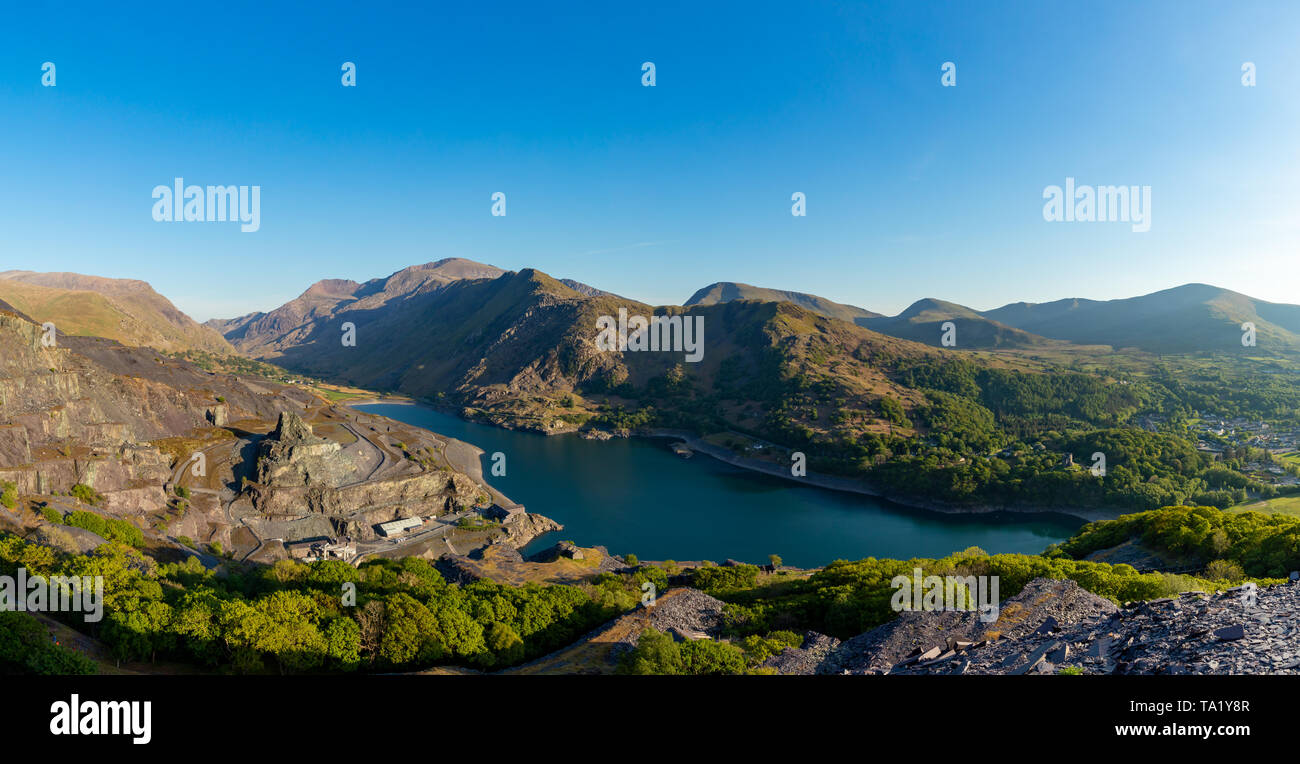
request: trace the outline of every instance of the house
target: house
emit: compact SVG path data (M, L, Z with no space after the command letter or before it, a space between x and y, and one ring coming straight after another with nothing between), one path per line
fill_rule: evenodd
M524 506L516 504L508 507L504 507L494 502L490 507L483 511L484 517L492 520L496 520L504 522L517 515L524 514L525 510Z

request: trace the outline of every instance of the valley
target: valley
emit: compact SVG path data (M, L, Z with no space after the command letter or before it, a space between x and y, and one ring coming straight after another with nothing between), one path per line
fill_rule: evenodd
M1043 673L1051 665L1064 672L1164 671L1170 654L1148 652L1141 663L1124 658L1125 630L1109 608L1215 586L1273 585L1300 562L1288 549L1287 503L1300 494L1300 426L1288 309L1206 293L1197 285L1172 291L1171 320L1225 332L1228 322L1257 318L1264 347L1163 346L1163 318L1150 336L1070 333L1023 317L1026 308L984 312L924 299L895 318L795 292L720 282L681 306L651 306L531 269L515 272L455 259L414 266L380 280L325 280L271 312L207 323L235 350L162 338L159 326L117 340L60 331L52 348L40 343L40 325L13 304L0 305L0 566L102 571L114 581L104 625L86 629L88 658L241 672L393 670L633 673ZM922 567L952 574L983 571L1000 577L1015 619L993 630L959 626L970 638L929 647L956 614L881 610L882 588L893 574ZM600 347L612 315L702 326L694 345ZM76 321L88 299L30 302L56 325L91 331ZM147 286L24 273L24 281L150 294ZM1216 628L1236 629L1215 599L1194 602ZM1055 642L1023 631L1024 620L1056 618ZM1090 597L1067 644L1063 609ZM1063 314L1100 308L1085 301L1026 311ZM332 587L356 586L355 606L324 596ZM956 325L955 347L939 342L941 324ZM643 607L646 592L663 594L664 610ZM42 628L67 629L69 619L41 619Z

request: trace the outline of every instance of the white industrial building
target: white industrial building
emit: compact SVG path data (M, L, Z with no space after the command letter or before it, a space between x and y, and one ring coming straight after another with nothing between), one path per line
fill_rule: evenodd
M399 535L424 524L423 519L417 517L394 520L379 524L377 527L379 534L385 537L390 537Z

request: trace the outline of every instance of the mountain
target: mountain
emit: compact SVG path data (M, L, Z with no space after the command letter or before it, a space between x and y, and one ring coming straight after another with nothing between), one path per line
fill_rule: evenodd
M602 290L572 279L565 278L558 281L578 293L588 296L605 296L616 297L620 299L625 299L613 293Z
M321 323L345 314L365 315L368 319L389 309L392 304L419 295L435 292L458 280L494 279L507 272L499 268L459 258L450 258L402 269L385 278L359 283L351 280L329 279L316 282L295 299L267 313L254 313L232 319L208 321L207 326L222 333L237 349L256 357L273 356L282 349L295 346Z
M850 322L877 317L881 315L858 307L839 303L814 295L797 292L762 288L736 282L718 282L698 290L683 304L687 306L719 304L736 300L754 300L770 302L790 302L824 316Z
M1015 303L982 313L985 318L1045 337L1083 344L1104 344L1119 348L1131 347L1158 353L1183 353L1205 351L1242 351L1242 323L1250 322L1256 325L1256 346L1262 349L1286 352L1300 351L1300 306L1267 302L1225 289L1204 284L1187 284L1138 297L1103 301L1068 299L1041 304Z
M914 303L897 316L859 319L859 324L878 332L939 347L944 333L944 323L951 322L955 325L954 346L959 349L1030 348L1060 344L990 319L967 307L933 298L925 298Z
M892 364L929 355L932 350L815 313L792 302L733 301L687 306L651 306L607 294L586 295L539 271L526 269L489 279L462 279L386 299L370 307L331 296L328 309L297 315L289 330L252 345L234 328L229 336L242 350L286 368L355 385L454 402L499 424L553 431L569 429L627 404L626 396L646 394L677 411L698 407L697 416L730 418L743 425L759 426L784 393L791 377L806 375L839 392L846 405L857 405L865 427L889 428L877 414L882 396L919 404L921 393L900 386L887 374ZM668 352L608 352L596 349L599 318L619 316L620 309L631 315L671 317L704 322L702 360L687 362L685 349ZM796 418L817 420L817 404L798 408ZM355 326L355 346L342 343L344 321Z
M69 335L104 337L132 346L143 346L168 351L196 349L225 354L235 353L234 348L214 329L197 323L142 280L115 279L71 273L45 273L11 270L0 273L0 299L39 323L53 322L61 333Z

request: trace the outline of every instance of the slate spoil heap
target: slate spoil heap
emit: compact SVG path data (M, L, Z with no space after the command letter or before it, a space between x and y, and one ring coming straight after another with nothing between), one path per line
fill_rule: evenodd
M1098 674L1300 674L1300 585L1297 581L1252 592L1244 586L1212 593L1194 591L1121 608L1072 582L1039 578L1028 583L1020 593L1002 603L996 623L984 624L974 612L905 612L892 621L838 644L825 635L808 634L802 647L789 649L766 664L784 673L921 675L1002 674L1008 675L1073 673Z
M1089 674L1291 674L1300 669L1300 585L1282 585L1250 592L1244 586L1217 593L1185 592L1176 597L1145 602L1106 613L1093 613L1068 624L1049 614L1026 634L976 643L938 661L933 648L917 653L892 667L891 674L1055 674L1068 667Z

